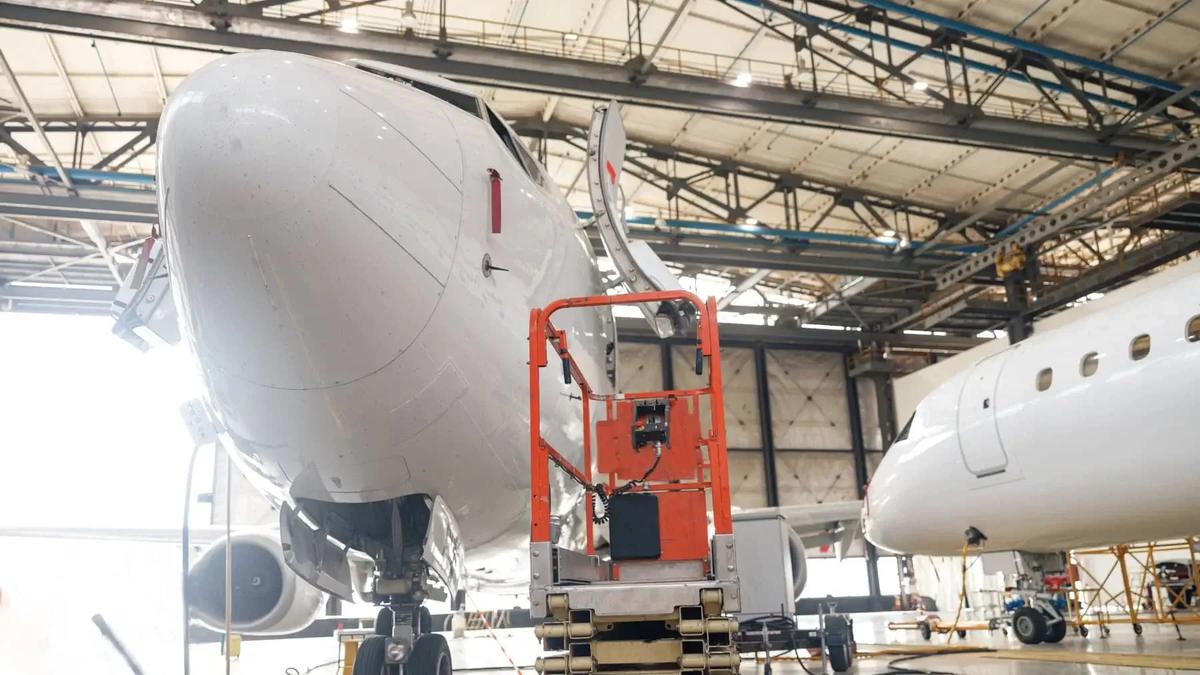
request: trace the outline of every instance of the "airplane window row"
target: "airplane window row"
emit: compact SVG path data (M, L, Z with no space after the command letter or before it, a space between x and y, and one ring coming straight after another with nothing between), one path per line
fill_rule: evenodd
M1130 343L1129 352L1130 360L1139 361L1145 358L1150 354L1152 341L1150 334L1143 334L1136 336ZM1099 370L1100 358L1098 352L1089 352L1082 357L1080 364L1080 372L1083 377L1091 377ZM1038 391L1046 391L1053 385L1053 368L1048 367L1039 371L1036 377L1035 384ZM1186 326L1185 336L1188 342L1200 342L1200 315L1196 315L1189 320Z

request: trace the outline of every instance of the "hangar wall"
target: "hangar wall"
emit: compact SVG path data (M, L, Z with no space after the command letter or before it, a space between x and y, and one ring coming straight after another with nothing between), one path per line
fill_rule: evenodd
M763 348L769 418L764 422L759 396L756 348L739 346L720 349L725 391L727 440L729 448L732 500L735 507L750 508L770 505L766 458L774 454L778 505L810 504L857 499L853 429L847 393L847 376L842 352ZM700 385L704 378L694 373L694 353L689 346L671 346L669 364L663 364L664 353L659 344L622 341L619 348L618 386L623 391L661 389L665 377L673 377L676 388ZM881 436L873 388L863 381L857 387L862 439L869 476L882 457Z

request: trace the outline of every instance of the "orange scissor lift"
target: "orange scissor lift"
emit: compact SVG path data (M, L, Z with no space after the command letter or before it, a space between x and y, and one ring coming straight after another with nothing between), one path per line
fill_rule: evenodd
M739 610L739 590L731 514L715 302L681 290L563 299L531 312L529 342L532 513L531 518L531 611L545 654L536 661L539 673L734 673L739 661L733 638L738 622L725 614ZM589 383L570 352L566 331L556 329L551 319L557 312L609 305L662 303L689 304L696 309L696 373L707 374L707 383L700 388L614 394L598 393ZM549 365L551 352L561 362L565 381L578 385L584 428L581 446L566 453L582 458L582 466L575 466L542 436L540 422L540 371ZM584 489L585 550L576 552L552 541L551 465ZM608 557L596 555L597 524L607 523ZM708 513L711 509L714 534L709 534Z

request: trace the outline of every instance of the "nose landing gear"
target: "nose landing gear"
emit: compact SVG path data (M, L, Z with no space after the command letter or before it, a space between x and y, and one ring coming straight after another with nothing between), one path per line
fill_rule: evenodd
M352 675L452 675L452 661L446 638L432 632L433 626L429 610L422 606L382 606L375 622L375 635L365 638L359 648L353 666ZM397 616L408 618L397 626Z

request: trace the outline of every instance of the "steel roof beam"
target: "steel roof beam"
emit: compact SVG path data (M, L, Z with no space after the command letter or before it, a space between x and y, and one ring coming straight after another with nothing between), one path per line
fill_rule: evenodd
M217 16L204 7L124 0L6 0L0 3L0 25L160 45L198 48L226 52L253 49L273 49L298 52L333 59L368 58L431 71L468 83L590 98L613 98L641 105L859 131L872 134L923 139L1033 153L1104 159L1163 148L1162 142L1153 138L1124 136L1103 143L1093 131L1059 125L978 115L965 123L955 110L887 104L869 99L765 86L742 88L715 79L657 71L647 75L644 85L630 82L630 67L543 54L367 31L351 34L313 24L225 13ZM225 30L212 29L213 18L219 18Z
M1163 239L1158 242L1141 247L1088 270L1073 280L1042 292L1030 308L1028 315L1034 317L1058 309L1064 305L1093 292L1112 288L1178 258L1200 249L1200 233L1181 233Z
M947 335L943 336L900 333L884 333L854 330L831 330L777 326L758 326L727 323L721 325L721 345L734 347L763 344L769 347L795 348L818 347L852 350L861 343L876 341L894 346L939 351L963 351L987 341L979 338ZM617 318L618 335L635 341L658 340L643 320L625 318ZM685 336L671 341L691 344L692 338Z

